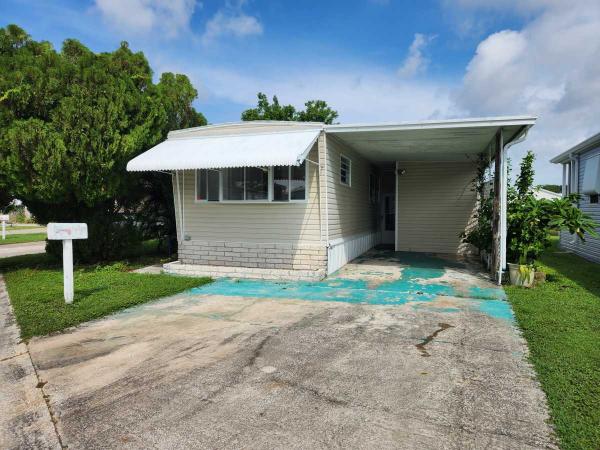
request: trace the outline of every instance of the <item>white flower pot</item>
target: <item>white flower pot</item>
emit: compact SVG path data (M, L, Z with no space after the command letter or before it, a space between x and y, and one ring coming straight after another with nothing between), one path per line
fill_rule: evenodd
M522 274L520 268L521 265L519 264L508 263L510 279L511 284L519 286L527 287L531 287L533 285L535 276L535 270L531 269L527 275Z

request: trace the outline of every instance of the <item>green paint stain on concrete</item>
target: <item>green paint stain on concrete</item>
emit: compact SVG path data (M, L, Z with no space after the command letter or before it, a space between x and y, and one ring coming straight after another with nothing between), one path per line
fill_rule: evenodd
M345 272L343 270L322 281L310 282L284 282L248 279L218 279L214 282L192 290L191 294L205 294L273 299L290 299L376 305L403 305L414 301L416 309L422 307L424 302L432 302L439 297L461 297L461 303L451 307L426 306L430 309L444 313L455 313L465 309L476 310L498 319L514 321L513 314L503 289L494 287L470 286L459 291L451 284L441 279L448 268L466 268L464 264L422 254L386 251L380 251L355 259L352 270ZM398 279L388 279L386 274L375 269L368 268L368 264L376 265L378 261L396 264L402 269ZM366 263L364 272L359 266L362 262ZM373 280L373 276L380 276L380 280ZM354 279L357 274L360 279Z
M507 301L503 300L474 300L475 306L479 311L484 313L493 318L514 322L514 315L512 309L510 305Z

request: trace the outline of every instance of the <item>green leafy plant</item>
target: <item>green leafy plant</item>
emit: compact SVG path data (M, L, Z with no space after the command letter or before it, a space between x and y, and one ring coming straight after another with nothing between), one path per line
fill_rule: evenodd
M153 82L153 73L144 55L131 50L125 41L113 52L95 53L73 38L65 40L59 52L49 42L33 40L24 30L14 24L0 29L0 191L11 195L0 195L1 203L19 197L40 222L88 222L89 239L75 241L74 246L77 259L91 261L106 260L119 255L134 242L160 234L156 224L160 224L161 233L175 234L171 178L163 174L149 173L127 174L126 165L129 160L165 139L169 130L206 124L206 119L191 106L198 93L185 75L163 73L157 83ZM60 242L48 244L48 252L60 255Z
M598 226L593 219L576 207L580 197L577 193L560 199L536 199L533 193L533 184L534 176L533 163L535 159L533 152L529 151L521 162L520 171L514 185L509 185L507 194L507 261L520 264L521 276L529 276L534 267L534 263L550 245L549 237L552 230L565 230L583 240L585 235L598 236L594 228ZM479 200L476 216L477 222L473 228L462 235L464 242L471 243L480 250L491 251L492 245L492 231L493 209L492 205L493 191L486 192L487 159L482 158L475 183Z

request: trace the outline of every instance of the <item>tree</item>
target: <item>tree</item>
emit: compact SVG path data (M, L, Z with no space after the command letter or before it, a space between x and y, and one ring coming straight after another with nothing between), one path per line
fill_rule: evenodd
M272 103L270 103L266 95L259 92L257 95L258 98L257 107L248 109L242 112L241 118L243 121L266 120L289 121L314 122L322 122L330 125L338 116L337 112L329 107L325 101L321 100L312 100L305 102L305 111L298 111L291 105L281 105L278 100L277 96L273 96Z
M533 164L535 157L534 153L530 150L529 150L521 161L520 170L519 174L516 181L516 191L519 196L524 196L530 193L532 189L534 178L534 174Z
M164 74L156 85L152 81L152 72L143 53L133 53L125 41L113 52L96 54L76 40L67 39L59 53L47 42L36 42L23 30L15 25L0 29L0 191L10 185L12 194L23 201L40 222L57 221L83 221L88 223L90 239L76 242L76 255L89 260L118 256L129 243L141 238L138 215L148 197L163 191L157 199L167 209L172 208L172 194L166 197L164 192L171 189L156 189L156 183L170 187L170 178L164 175L148 174L128 174L124 169L129 160L164 139L170 129L201 125L207 121L190 105L198 94L184 75ZM49 251L57 250L50 244Z

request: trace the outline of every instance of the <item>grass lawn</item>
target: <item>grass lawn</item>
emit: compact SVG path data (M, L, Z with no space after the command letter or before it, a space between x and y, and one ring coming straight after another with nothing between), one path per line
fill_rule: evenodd
M541 269L547 273L548 279L546 283L531 289L507 286L506 291L511 302L518 322L529 345L531 360L536 370L543 389L547 396L552 418L562 449L600 449L600 265L589 262L575 255L564 253L557 249L556 245L541 258Z
M15 315L24 339L57 331L94 319L102 317L119 310L166 296L172 295L193 287L207 283L211 279L131 273L131 269L158 262L158 257L147 254L126 261L90 266L75 266L75 296L73 305L66 305L63 298L63 283L61 267L45 254L29 255L0 259L0 271L4 276Z
M42 241L46 239L46 233L41 233L19 234L13 234L13 235L6 233L6 239L2 240L0 235L0 245L12 244Z
M14 224L16 225L11 225L6 227L7 232L10 231L20 230L31 229L40 229L45 228L45 225L38 225L34 224L26 225L22 225Z

